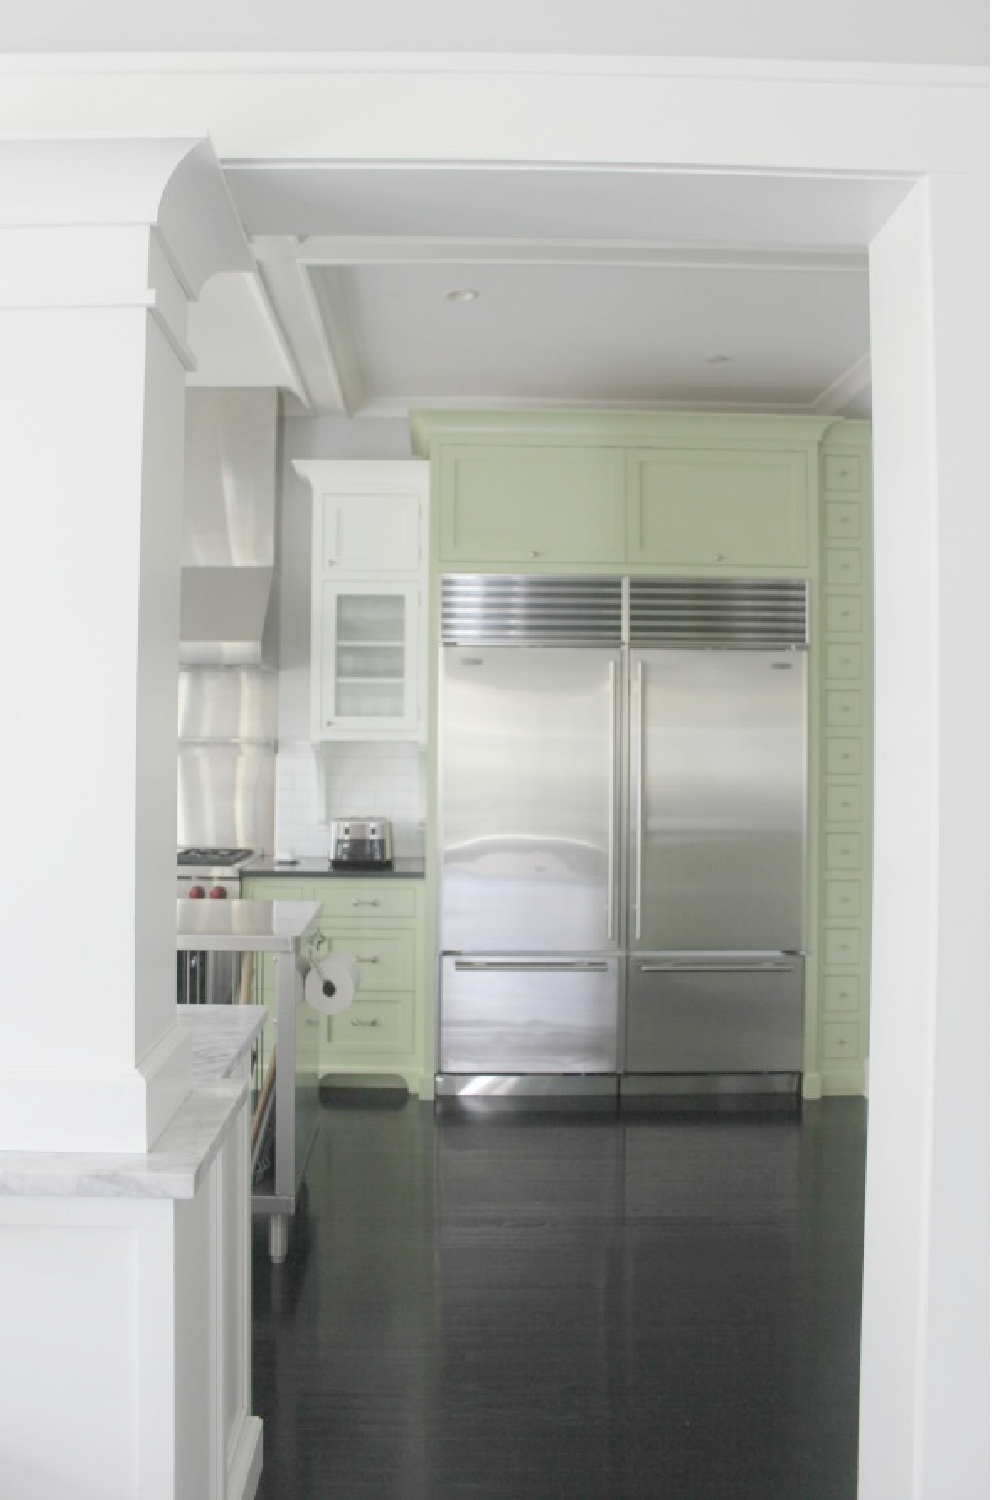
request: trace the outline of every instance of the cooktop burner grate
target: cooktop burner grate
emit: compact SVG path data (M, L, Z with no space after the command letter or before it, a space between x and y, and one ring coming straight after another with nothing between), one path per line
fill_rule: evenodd
M178 851L177 862L180 866L209 864L222 865L237 865L245 862L254 855L254 850L246 848L190 847Z

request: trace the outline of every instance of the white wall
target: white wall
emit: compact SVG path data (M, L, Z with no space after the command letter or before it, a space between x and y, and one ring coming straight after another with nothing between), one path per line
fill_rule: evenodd
M986 894L989 879L986 823L979 798L987 779L988 709L979 685L988 677L988 579L985 333L978 332L987 289L985 183L972 174L921 182L872 244L871 257L874 416L876 753L869 1137L862 1354L860 1500L902 1495L928 1500L980 1500L987 1493L987 1322L981 1298L988 1279L986 1226L989 1192L988 968Z
M696 6L688 0L558 0L508 0L495 4L470 4L468 0L369 0L363 5L320 5L314 0L285 0L279 7L265 0L174 0L170 6L136 5L134 0L36 0L31 6L6 6L0 30L0 45L12 51L246 50L372 52L409 51L657 55L675 56L985 64L988 60L988 5L974 0L840 0L837 5L806 4L796 0L703 0Z
M423 818L423 763L415 746L362 744L331 747L319 771L309 739L309 702L312 490L307 482L292 471L293 459L403 459L413 457L408 423L404 420L359 420L287 416L282 423L279 453L279 551L278 578L280 631L278 732L279 742L276 771L275 852L321 857L328 853L329 826L321 821L317 774L326 776L326 798L329 816L374 813L393 819L397 853L417 852L422 843L419 826Z

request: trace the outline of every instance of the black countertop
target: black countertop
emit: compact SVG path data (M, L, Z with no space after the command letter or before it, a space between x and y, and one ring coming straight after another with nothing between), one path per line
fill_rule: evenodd
M332 865L324 858L300 858L293 862L277 862L272 858L264 857L243 867L241 874L248 877L258 876L311 878L330 877L339 879L344 878L386 879L399 878L423 878L425 874L425 859L421 857L397 857L389 867L367 866L356 866L348 867Z

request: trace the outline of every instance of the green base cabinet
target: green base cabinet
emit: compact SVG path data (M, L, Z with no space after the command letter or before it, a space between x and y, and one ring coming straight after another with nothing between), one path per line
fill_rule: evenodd
M421 880L390 877L243 877L242 892L247 899L316 901L322 908L320 924L326 950L350 954L358 963L362 982L353 1004L338 1016L326 1017L303 1005L298 1024L318 1033L319 1075L399 1075L410 1092L422 1098L433 1097L432 1065L426 1055L424 991L424 885ZM265 1004L272 981L265 968L263 978Z

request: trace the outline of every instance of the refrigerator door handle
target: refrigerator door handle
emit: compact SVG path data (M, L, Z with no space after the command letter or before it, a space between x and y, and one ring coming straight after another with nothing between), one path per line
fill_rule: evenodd
M665 962L653 964L643 964L639 965L641 973L725 973L794 972L795 964L783 961L761 961L752 963L698 962Z
M522 960L516 961L494 960L457 960L454 965L455 971L530 972L607 972L609 967L607 961L532 961Z
M635 826L635 942L641 939L642 910L642 861L643 839L643 763L644 711L643 692L644 688L643 663L640 657L636 663L636 730L635 763L636 785Z
M617 745L619 736L617 730L617 673L616 664L613 659L609 664L610 709L609 714L609 770L607 900L608 904L607 935L609 942L614 943L616 932L616 904L615 895L617 804Z

